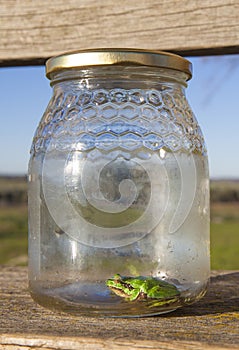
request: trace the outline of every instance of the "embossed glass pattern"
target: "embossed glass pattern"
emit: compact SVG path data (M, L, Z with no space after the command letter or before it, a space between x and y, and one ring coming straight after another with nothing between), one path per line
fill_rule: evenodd
M209 274L209 189L207 155L201 130L185 96L187 74L173 69L129 65L61 69L51 75L53 95L37 129L32 144L29 168L29 279L31 293L34 299L44 306L77 314L115 316L137 316L158 314L170 311L201 298L205 292Z

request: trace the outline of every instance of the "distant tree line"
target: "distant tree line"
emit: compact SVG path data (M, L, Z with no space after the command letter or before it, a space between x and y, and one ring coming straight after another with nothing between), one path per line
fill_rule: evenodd
M1 206L6 205L15 205L26 204L27 202L27 177L25 176L0 176L0 204Z
M239 202L239 189L218 188L217 188L212 188L210 191L210 196L211 202Z
M26 204L27 202L27 191L25 190L6 190L8 191L0 192L0 204L3 205L13 205Z
M0 176L0 205L16 205L27 204L27 181L26 177L16 178L12 177L4 177L4 178ZM211 202L239 202L239 181L232 182L230 181L222 181L224 182L216 181L211 182L210 196Z

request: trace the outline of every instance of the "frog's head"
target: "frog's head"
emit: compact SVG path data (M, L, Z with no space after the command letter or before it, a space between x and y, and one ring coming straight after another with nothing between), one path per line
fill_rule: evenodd
M131 277L124 277L119 274L115 274L113 278L111 278L106 281L106 285L112 289L116 295L123 297L129 298L131 300L135 300L138 296L140 291L140 287L137 283L137 278Z

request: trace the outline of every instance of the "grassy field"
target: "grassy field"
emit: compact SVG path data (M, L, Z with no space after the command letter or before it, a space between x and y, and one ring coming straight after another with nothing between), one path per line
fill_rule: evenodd
M213 269L239 269L239 202L234 203L226 202L224 203L212 203L211 206L211 260Z
M211 265L212 269L239 269L239 201L237 202L212 202L211 207ZM8 205L2 204L0 207L0 264L17 265L27 265L27 208L26 204L16 205ZM10 185L6 178L2 183L0 178L0 194L7 190L13 189L14 181L10 181ZM16 182L17 189L22 189L26 188L26 184L22 184L18 179ZM222 181L224 190L226 186L233 187L233 184L228 184ZM220 189L220 183L217 181L216 186ZM235 186L239 186L237 182Z
M239 269L239 196L239 181L211 181L211 196L212 200L211 207L211 263L212 269ZM0 264L23 265L27 265L27 216L26 193L26 177L14 178L0 177ZM230 202L231 197L237 200ZM12 205L12 203L21 202L17 205Z
M212 269L222 269L226 270L235 269L239 269L239 222L225 222L221 223L211 223L211 261Z
M1 207L0 210L0 264L21 265L27 265L27 230L28 232L27 223L27 205L22 205L20 206L15 206Z

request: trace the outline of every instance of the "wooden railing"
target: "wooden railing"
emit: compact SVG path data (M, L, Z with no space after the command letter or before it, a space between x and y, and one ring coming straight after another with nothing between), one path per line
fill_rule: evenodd
M166 50L184 55L205 55L239 53L239 0L122 0L118 1L110 0L99 1L95 0L0 0L0 66L27 65L43 64L48 57L70 50L101 47L125 47ZM0 272L0 349L12 350L47 349L163 349L167 350L186 349L239 349L239 272L233 271L213 272L208 294L198 303L165 316L137 319L110 319L79 317L73 317L63 314L55 314L36 305L30 297L27 288L27 270L23 267L1 267Z
M25 267L1 267L0 272L0 348L5 350L56 349L79 350L84 349L95 350L132 350L153 349L176 350L196 350L200 349L207 350L239 349L239 289L238 285L239 273L234 271L212 272L211 282L207 295L197 303L183 308L163 316L131 319L111 319L83 317L73 317L66 314L54 313L44 309L33 302L28 292L27 271Z
M39 1L29 0L0 0L0 64L4 66L8 65L41 64L49 57L65 51L101 47L126 47L173 51L185 55L190 55L239 53L239 0L118 0L106 0L102 1L92 0L43 0Z

